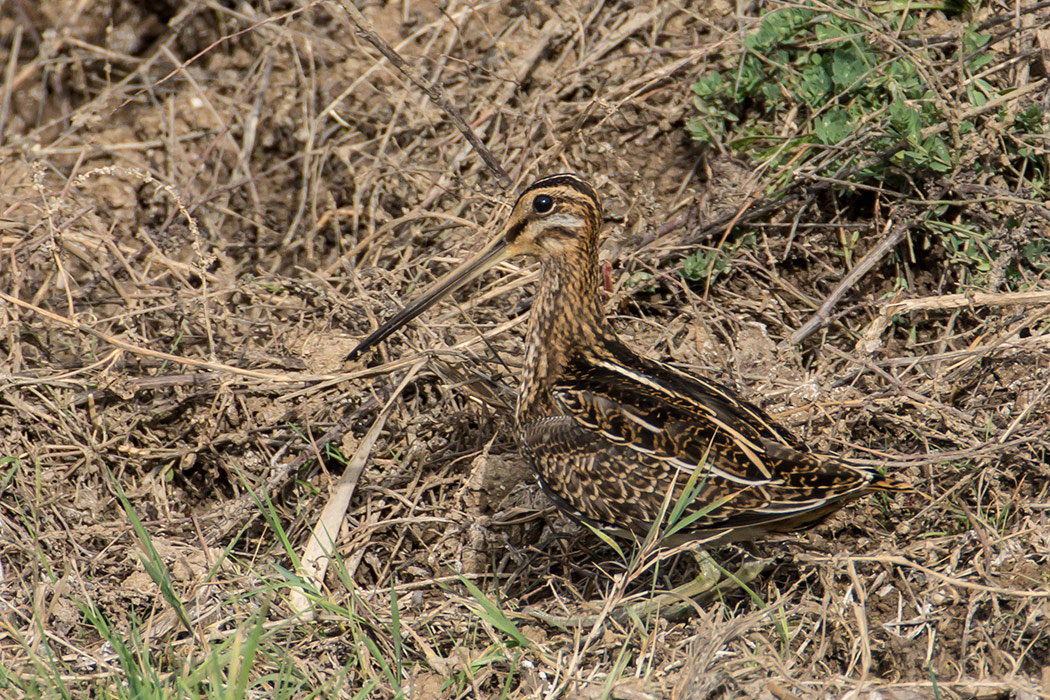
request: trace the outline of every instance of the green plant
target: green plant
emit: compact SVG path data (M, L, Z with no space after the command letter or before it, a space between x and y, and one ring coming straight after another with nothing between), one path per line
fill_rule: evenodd
M681 273L687 280L694 282L705 282L712 285L721 275L732 273L732 261L741 248L752 248L756 245L754 235L746 234L724 243L717 248L700 248L683 258Z
M906 32L916 25L915 7L900 11L884 5L884 14L858 8L811 5L800 7L783 7L767 13L745 39L732 67L701 76L693 86L698 114L686 124L690 132L699 141L724 143L731 149L775 166L798 158L800 148L809 152L801 157L803 163L820 158L820 171L830 176L856 157L856 150L840 148L831 152L818 147L842 147L864 135L872 152L888 150L903 144L888 160L862 175L881 177L894 165L914 171L946 172L954 165L947 133L927 133L950 118L946 103L931 87L926 49L904 51L894 38L894 27ZM989 36L968 30L950 60L961 61L970 76L993 59L983 49ZM966 88L969 105L981 106L995 90L982 78L974 78ZM786 128L784 116L794 110L795 130ZM960 125L963 132L972 129L971 125Z
M1034 215L1028 202L1046 200L1049 165L1045 140L1050 115L1037 98L1021 97L1024 86L1010 83L1010 59L991 47L1004 36L958 22L959 30L951 37L927 20L931 11L962 12L967 3L859 3L807 0L799 4L773 3L719 67L702 75L692 84L696 114L686 125L693 138L754 162L770 200L813 186L830 194L836 218L870 212L874 191L880 205L908 200L932 209L913 229L925 231L945 252L948 263L959 265L959 286L1004 283L1024 289L1050 268L1050 249L1038 235L1026 244L1012 233ZM732 248L716 251L700 249L682 259L682 273L688 280L709 282L732 268ZM928 198L931 190L950 193L939 200Z

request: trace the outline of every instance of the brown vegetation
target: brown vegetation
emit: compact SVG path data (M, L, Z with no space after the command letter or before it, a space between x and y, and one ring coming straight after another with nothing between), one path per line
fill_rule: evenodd
M683 126L693 109L689 84L750 26L757 13L726 2L630 3L359 3L365 17L427 82L439 84L517 185L562 169L588 176L605 196L608 306L623 336L639 349L731 383L819 448L898 471L917 484L918 495L857 501L812 533L711 552L726 569L753 555L769 559L748 593L732 587L668 615L621 616L617 606L684 583L697 573L689 555L626 564L605 541L559 516L536 488L512 441L512 410L533 267L510 264L393 338L364 364L343 362L355 342L421 287L474 251L513 200L442 111L364 41L336 4L14 2L0 4L0 617L0 696L117 695L129 664L100 629L102 619L158 673L160 687L189 686L205 696L238 676L224 645L262 635L248 674L253 694L269 698L273 673L287 679L288 697L350 697L367 688L375 697L776 698L1050 697L1050 422L1047 278L1028 279L1024 298L995 283L958 298L961 271L936 243L906 231L837 297L825 326L799 344L787 342L905 211L873 194L866 207L840 211L826 193L751 217L771 188L773 174L692 142ZM294 621L290 576L348 460L359 451L349 507L312 621ZM1050 18L1040 5L1004 27L1000 78L1022 85L1046 73L1037 38ZM1004 196L988 181L973 200L1028 218L1027 236L1048 236L1047 204L1030 192ZM707 287L679 275L682 256L720 247L730 252L726 269ZM1008 9L993 2L972 17L929 16L930 33L944 35ZM737 216L755 235L740 246L724 222ZM1020 246L1007 232L994 231L989 246ZM993 150L997 116L980 123ZM196 666L222 658L214 677Z

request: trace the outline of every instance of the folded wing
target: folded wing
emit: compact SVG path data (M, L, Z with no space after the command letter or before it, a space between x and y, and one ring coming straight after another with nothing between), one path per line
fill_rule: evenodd
M693 476L685 514L700 514L689 526L696 531L759 527L772 530L788 530L814 523L850 499L875 488L895 488L894 484L863 468L814 453L773 422L761 409L740 399L719 384L640 357L622 347L623 356L576 356L551 389L557 414L521 425L521 441L544 486L561 507L592 523L644 533L658 517L664 494L671 493L671 505L682 497Z

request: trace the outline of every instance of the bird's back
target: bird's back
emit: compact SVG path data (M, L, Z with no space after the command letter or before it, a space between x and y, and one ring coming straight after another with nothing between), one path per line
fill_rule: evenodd
M600 348L588 348L572 354L550 386L552 410L549 415L521 416L520 435L523 448L547 491L562 509L593 524L644 533L682 498L681 518L689 518L687 529L699 537L748 538L761 531L785 531L814 524L851 499L873 490L902 488L902 484L836 458L815 454L761 410L718 383L639 356L617 341Z

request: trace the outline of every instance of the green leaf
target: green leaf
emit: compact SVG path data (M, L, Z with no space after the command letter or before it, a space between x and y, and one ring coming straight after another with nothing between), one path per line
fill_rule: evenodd
M821 142L826 145L835 145L848 137L854 132L847 113L841 109L836 107L828 110L817 118L814 123L814 133Z
M936 172L946 172L951 168L952 164L951 154L944 140L936 136L932 136L924 142L923 147L928 156L927 165L930 169Z
M970 104L975 107L979 107L985 104L988 100L987 96L979 90L971 83L971 84L966 87L966 94Z
M865 56L855 44L838 48L832 55L832 68L831 73L834 84L837 89L842 90L852 86L860 80L869 70L869 64Z
M962 49L964 53L969 54L985 47L988 43L990 39L990 34L982 34L972 29L968 28L963 30L962 41Z
M811 65L801 72L797 85L800 95L809 107L820 107L827 98L827 93L831 90L832 82L822 64Z
M772 81L763 83L759 88L759 93L767 104L774 104L779 101L782 97L781 89L779 83Z
M511 638L516 645L523 648L531 648L532 643L516 626L512 621L508 619L499 607L472 582L460 574L459 577L461 581L481 607L478 609L473 607L474 612L493 627L499 630Z
M901 137L914 144L918 144L921 137L920 115L915 109L902 102L895 102L890 105L889 112L891 128Z
M1014 123L1028 133L1038 134L1043 132L1042 123L1044 113L1042 107L1037 103L1032 103L1026 108L1018 113L1015 117Z
M794 33L795 27L805 21L805 11L787 8L775 10L765 15L756 31L745 38L744 45L751 49L758 51L775 46Z
M624 551L613 537L602 529L584 521L583 524L587 528L604 543L611 548L624 563L628 563L628 559Z
M733 100L739 100L751 96L757 87L765 83L766 73L764 64L752 55L747 55L743 59L732 84L733 88L731 95Z
M682 259L682 275L692 281L702 281L707 279L710 274L714 278L727 267L727 261L719 250L699 250Z
M702 76L692 85L692 89L698 97L707 98L720 95L724 89L724 80L721 72L713 72Z
M814 32L817 42L823 43L846 36L844 29L833 23L823 22L814 26Z
M716 130L709 126L707 121L699 117L693 117L686 121L686 127L693 139L705 143L714 143L717 137L722 135Z

